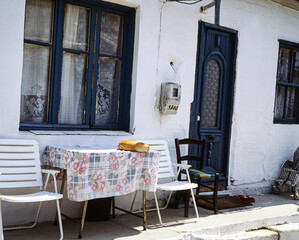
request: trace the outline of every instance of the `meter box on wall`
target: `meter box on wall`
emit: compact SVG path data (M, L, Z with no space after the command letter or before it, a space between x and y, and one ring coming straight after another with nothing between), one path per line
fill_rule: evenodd
M161 104L160 108L162 113L165 114L176 114L177 111L180 103L181 95L181 87L179 84L171 82L165 82L167 83L162 83L161 88Z

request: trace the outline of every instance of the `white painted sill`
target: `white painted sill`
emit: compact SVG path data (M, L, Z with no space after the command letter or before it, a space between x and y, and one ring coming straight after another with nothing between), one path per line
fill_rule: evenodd
M20 131L20 134L23 135L89 135L108 136L131 136L134 134L123 131L53 131L35 130L29 130L27 131Z

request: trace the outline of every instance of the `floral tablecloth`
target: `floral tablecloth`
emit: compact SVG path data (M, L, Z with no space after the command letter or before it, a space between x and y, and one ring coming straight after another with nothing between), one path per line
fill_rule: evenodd
M141 153L126 151L122 151L114 149L104 150L94 147L47 146L43 154L41 161L41 165L48 165L67 170L67 194L69 199L75 201L83 201L98 198L102 198L127 194L138 190L155 191L157 183L158 164L160 156L159 152L154 151L150 151L146 153Z

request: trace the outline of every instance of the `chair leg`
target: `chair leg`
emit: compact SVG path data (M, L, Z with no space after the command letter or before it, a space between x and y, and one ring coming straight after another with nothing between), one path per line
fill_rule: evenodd
M197 206L193 191L193 189L190 189L191 194L193 202L196 215L197 220L199 217Z
M171 198L173 192L170 192L168 199L165 205L164 206L159 208L159 210L165 210L168 206L170 202ZM155 211L156 211L156 210L155 206L154 208L146 209L146 212ZM133 212L132 210L132 213L139 213L143 212L143 208L142 210L138 210Z
M214 197L213 202L213 204L214 214L218 214L218 208L217 203L218 199L218 195L219 179L219 173L216 173L215 176L214 188L213 199Z
M156 194L156 192L154 192L154 196L156 205L156 208L158 216L159 221L161 225L165 227L168 226L176 225L186 223L187 221L184 221L173 222L165 224L162 221L160 210L157 197ZM193 191L193 189L190 189L192 198L194 205L196 216L197 220L199 218L199 216L196 203ZM194 222L198 221L190 220L192 221L188 221L188 222ZM171 194L170 193L170 197L169 197L167 202L169 202L169 200L171 196Z
M57 214L59 226L60 232L60 240L64 239L63 238L63 232L62 221L61 216L60 205L60 201L58 200L56 200L57 210Z
M41 207L43 202L40 202L36 217L35 216L35 220L33 224L31 225L25 226L27 225L16 227L7 227L2 230L8 231L13 230L27 229L30 229L36 226L37 224L40 213Z
M200 191L200 185L201 187L200 183L201 185L201 179L202 178L198 177L198 183L197 181L198 185L198 186L196 190L196 194L198 195Z
M186 194L185 203L185 207L184 216L187 217L188 217L189 205L190 195L190 191L187 191Z
M165 226L162 221L161 216L161 215L158 202L156 194L156 192L154 192L154 196L156 205L156 208L158 216L159 221L162 226Z
M2 208L1 204L2 202L0 198L0 240L4 240L3 231L2 214Z
M59 193L63 195L64 191L65 184L67 175L67 170L64 169L63 172L63 177L61 183L60 191ZM56 216L55 218L54 225L57 225L57 213L56 211ZM62 204L62 199L59 200L60 204L60 209ZM56 180L56 179L54 176L55 180Z
M40 202L36 217L34 223L32 225L26 226L12 227L4 228L4 230L12 230L27 229L35 227L37 224L40 213L41 207L43 202ZM57 198L56 202L57 208L57 215L59 224L60 232L60 240L64 239L63 238L63 232L62 223L60 207L60 202ZM3 233L3 228L2 230L2 235ZM1 211L0 214L1 216ZM0 222L2 219L1 217L1 219ZM2 228L2 223L1 226ZM3 240L3 237L2 238ZM1 240L1 237L0 239Z
M38 210L36 217L35 222L32 226L33 227L37 225L38 220L40 213L41 207L43 202L40 202Z

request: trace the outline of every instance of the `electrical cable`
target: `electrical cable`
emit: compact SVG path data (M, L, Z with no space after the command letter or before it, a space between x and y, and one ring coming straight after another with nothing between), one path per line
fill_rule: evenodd
M174 66L174 63L172 62L170 62L170 65L173 70L174 70L176 77L178 83L181 84L181 79L179 74L177 70Z
M192 5L200 2L203 0L168 0L170 1L179 3L188 5Z

